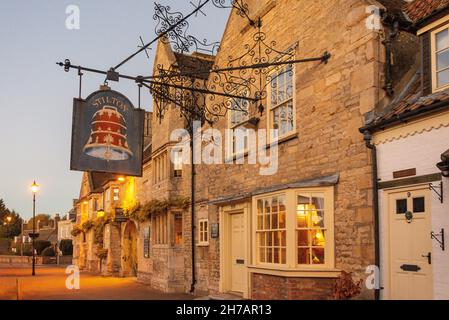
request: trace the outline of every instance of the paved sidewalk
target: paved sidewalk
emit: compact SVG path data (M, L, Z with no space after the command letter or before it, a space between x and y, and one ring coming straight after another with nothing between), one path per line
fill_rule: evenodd
M37 267L35 277L31 276L31 266L4 266L0 265L0 300L107 300L191 300L195 298L187 294L166 294L153 290L149 286L138 283L135 278L121 278L103 277L87 273L82 273L80 279L80 290L68 290L65 284L67 277L64 267Z

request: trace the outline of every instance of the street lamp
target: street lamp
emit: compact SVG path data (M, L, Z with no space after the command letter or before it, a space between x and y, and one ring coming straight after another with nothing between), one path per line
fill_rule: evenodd
M34 181L31 187L31 189L33 196L33 232L31 236L32 236L32 276L35 276L35 240L38 236L36 233L36 225L35 212L36 206L35 208L36 197L36 193L37 193L39 189L39 185Z

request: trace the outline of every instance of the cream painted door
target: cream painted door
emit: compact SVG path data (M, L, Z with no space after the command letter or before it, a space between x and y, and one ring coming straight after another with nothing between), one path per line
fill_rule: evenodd
M390 267L391 299L400 300L411 300L432 299L432 266L431 219L430 194L428 188L392 193L389 196L390 236Z
M245 237L244 216L243 212L238 214L232 214L231 217L231 284L231 291L238 292L243 292L245 283L244 279L245 275L246 261L245 251L246 245Z

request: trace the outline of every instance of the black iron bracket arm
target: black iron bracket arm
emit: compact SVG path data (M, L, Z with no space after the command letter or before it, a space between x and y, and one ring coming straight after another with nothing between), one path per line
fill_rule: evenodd
M224 93L220 92L197 88L185 87L180 85L164 83L150 80L146 79L141 76L132 76L121 74L115 72L113 77L108 76L111 74L111 70L106 71L90 68L74 65L73 66L68 58L63 62L57 62L56 64L64 68L64 71L68 72L72 69L76 69L80 72L81 71L85 71L94 73L107 75L106 80L117 81L121 78L134 81L140 85L141 84L146 83L159 86L163 86L172 88L177 89L189 91L198 92L205 94L215 95L222 96L230 98L241 99L249 101L257 102L258 99L242 96Z
M148 76L144 77L144 79L148 79L167 78L184 76L185 77L192 77L212 73L230 72L234 71L254 69L260 69L279 66L286 65L305 63L318 61L322 63L327 64L331 56L330 52L325 51L322 56L313 58L297 59L299 60L282 61L267 63L263 63L251 65L244 66L214 69L207 70L188 73L175 73L177 72L162 75Z
M441 251L445 251L445 232L444 228L439 232L441 233L437 234L432 231L431 234L431 238L439 243L440 247L443 250Z
M441 181L439 186L436 186L431 183L429 185L429 190L431 190L435 192L437 194L438 198L442 204L444 201L443 182Z

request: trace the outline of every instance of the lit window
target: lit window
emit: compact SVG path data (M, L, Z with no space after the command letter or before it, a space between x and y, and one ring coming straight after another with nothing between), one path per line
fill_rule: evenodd
M297 260L297 264L302 265L321 264L325 264L325 243L326 230L324 226L324 195L320 194L301 194L297 196L297 212L296 216L297 226L297 243L298 247Z
M183 244L183 218L182 213L176 213L174 216L174 241L173 241L175 246L176 245L178 246Z
M333 214L333 187L326 188L290 189L283 192L270 195L262 195L254 198L253 203L255 212L253 220L255 242L254 255L256 264L259 264L274 268L281 265L285 268L300 270L326 269L331 271L334 267L334 243Z
M119 201L119 195L120 191L119 188L113 188L113 201Z
M209 226L208 219L202 219L200 220L199 221L199 239L198 244L201 246L205 246L209 244Z
M274 136L275 138L285 136L294 132L295 126L294 115L295 117L293 98L293 80L294 72L292 64L278 69L270 75L269 80L271 81L270 86L270 129L278 130L278 134Z
M258 261L262 263L282 264L286 264L286 204L285 195L281 195L257 200L257 229L256 233Z

